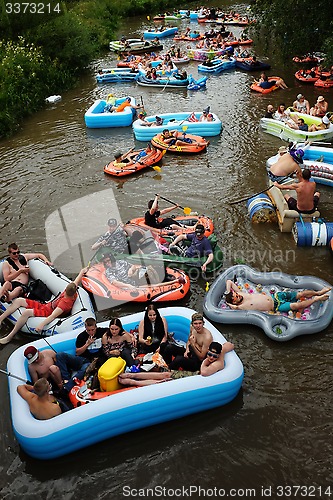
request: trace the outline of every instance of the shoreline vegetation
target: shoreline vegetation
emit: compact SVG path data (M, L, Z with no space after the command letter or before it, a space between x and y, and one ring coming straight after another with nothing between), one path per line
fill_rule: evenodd
M46 97L68 90L74 86L80 76L100 53L108 48L109 42L114 37L123 18L146 14L166 9L175 2L167 0L72 0L61 1L51 0L46 3L28 3L21 0L14 2L1 2L0 8L0 139L11 136L20 126L25 118L44 107Z
M65 91L73 87L82 73L86 71L92 61L108 48L109 41L113 39L122 20L139 15L147 15L176 8L174 0L51 0L47 3L27 3L22 0L6 1L0 3L0 139L12 135L19 127L24 118L45 107L45 97ZM326 53L326 65L333 63L333 38L331 34L330 17L322 14L330 11L330 0L319 0L310 8L307 0L300 0L296 3L292 0L285 0L282 5L280 0L250 0L251 14L258 22L251 28L256 32L257 37L265 40L267 47L273 44L281 45L287 58L294 54L321 51ZM209 7L209 0L196 4L193 8L203 5ZM297 19L297 29L295 29L295 19Z

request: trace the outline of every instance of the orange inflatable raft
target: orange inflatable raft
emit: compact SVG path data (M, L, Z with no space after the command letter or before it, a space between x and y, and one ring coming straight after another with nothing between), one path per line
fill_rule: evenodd
M258 83L254 83L250 86L251 90L256 91L261 93L266 94L278 89L279 87L275 85L273 85L269 88L262 88ZM268 81L271 82L278 80L281 77L274 76L270 76L272 77L268 77Z
M160 149L166 150L167 152L179 154L194 154L199 153L205 150L209 144L209 141L207 141L202 137L184 133L176 132L177 136L175 136L176 141L189 141L185 144L171 144L164 141L163 134L158 134L151 139L152 145Z
M200 224L204 225L205 229L205 236L208 237L213 233L214 229L214 225L212 219L206 216L202 215L191 215L185 216L174 217L174 220L187 227L180 227L179 230L169 229L155 229L150 227L146 225L144 217L132 219L129 223L141 226L147 229L152 231L152 233L156 232L163 237L166 238L170 237L170 231L173 235L177 236L180 234L185 234L194 232L196 224Z
M185 272L177 269L166 268L165 270L168 280L157 285L151 284L142 286L123 288L111 284L105 274L105 269L103 263L99 262L91 266L82 280L82 284L85 289L95 295L105 298L109 298L115 301L126 302L159 302L174 301L183 299L188 292L190 287L190 281Z
M153 149L147 148L132 152L121 162L117 162L115 161L111 162L104 167L104 172L107 174L112 175L116 177L120 177L128 175L139 172L143 169L156 166L156 171L161 169L154 164L160 161L165 153L165 151L158 149Z

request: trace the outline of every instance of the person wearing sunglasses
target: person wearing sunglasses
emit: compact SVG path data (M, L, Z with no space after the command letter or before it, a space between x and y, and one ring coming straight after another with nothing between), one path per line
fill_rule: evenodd
M35 333L41 333L45 325L46 325L58 317L69 315L78 295L77 290L83 276L87 271L89 267L84 267L80 272L73 282L68 284L63 292L55 298L47 303L43 303L27 298L16 298L3 314L0 315L0 328L3 320L20 308L26 308L18 319L10 333L6 336L0 339L0 344L8 344L16 334L27 321L31 317L39 317L43 318L40 324L35 329Z
M200 375L206 377L214 374L224 369L225 365L225 357L226 353L231 351L234 349L234 345L229 342L224 343L223 345L218 342L214 341L209 345L209 349L206 357L202 363L200 370L194 371L196 372L185 370L172 370L164 372L152 372L124 373L117 378L120 384L128 386L143 386L150 385L176 379L185 378L189 376Z
M29 280L29 268L28 263L30 260L38 258L42 260L48 265L52 265L52 264L43 253L33 253L21 254L18 245L15 243L11 243L8 247L9 256L3 261L2 272L4 282L0 289L0 300L3 302L8 302L14 299L27 293L27 287Z

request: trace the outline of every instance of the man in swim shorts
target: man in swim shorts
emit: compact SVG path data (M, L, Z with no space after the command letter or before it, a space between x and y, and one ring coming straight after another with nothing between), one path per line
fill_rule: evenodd
M290 177L295 172L301 173L301 169L299 165L303 163L304 150L300 149L291 149L289 152L280 156L276 163L273 164L268 171L268 176L272 182L281 182L286 180L286 177Z
M259 293L259 294L242 292L234 282L230 280L226 280L226 291L225 300L231 309L240 310L255 310L267 312L271 311L275 312L279 311L286 312L290 310L295 311L301 310L312 305L314 303L318 301L326 301L329 297L327 294L332 288L326 287L318 291L313 290L309 290L285 292L276 292L273 296Z

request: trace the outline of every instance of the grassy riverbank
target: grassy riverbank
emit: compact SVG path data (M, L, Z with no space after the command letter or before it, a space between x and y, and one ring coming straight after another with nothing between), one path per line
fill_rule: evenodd
M94 58L107 47L109 42L113 37L122 18L155 12L175 3L168 0L79 0L56 1L52 0L48 3L29 4L16 0L15 3L3 3L0 7L0 30L2 39L0 43L0 138L8 136L15 132L25 117L44 107L47 96L61 92L72 87L80 75ZM38 12L34 12L34 5L40 6Z

